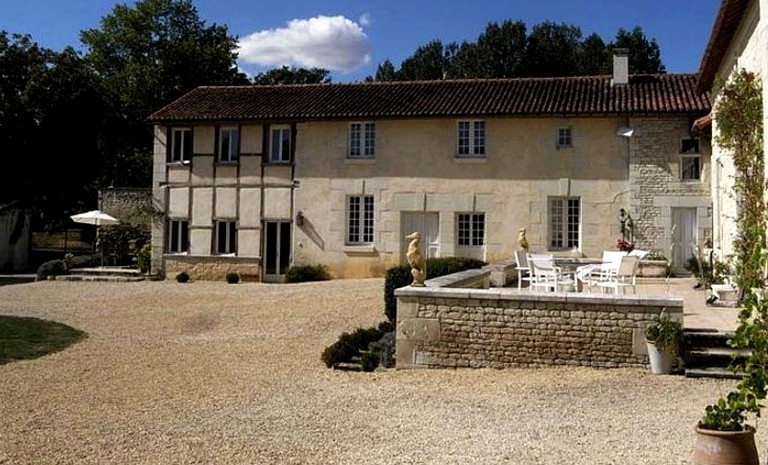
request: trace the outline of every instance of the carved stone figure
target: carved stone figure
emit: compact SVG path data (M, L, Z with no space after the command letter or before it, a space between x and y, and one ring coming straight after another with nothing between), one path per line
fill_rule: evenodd
M420 250L420 232L414 232L404 237L410 240L406 254L406 258L411 268L411 273L414 279L410 286L423 287L425 286L424 282L426 277L426 269L425 262Z
M526 251L526 253L529 249L529 244L526 237L526 229L524 228L520 228L519 230L517 242L518 241L519 248Z

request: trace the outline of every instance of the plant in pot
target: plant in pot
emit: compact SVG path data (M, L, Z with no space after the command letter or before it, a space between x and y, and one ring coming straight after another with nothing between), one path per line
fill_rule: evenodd
M652 373L657 374L667 374L671 373L674 363L680 353L683 337L683 326L681 322L671 318L663 312L660 316L650 323L646 328L645 334L646 342Z

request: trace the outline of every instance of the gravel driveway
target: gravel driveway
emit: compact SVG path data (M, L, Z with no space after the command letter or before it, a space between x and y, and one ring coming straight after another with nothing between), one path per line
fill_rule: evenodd
M0 365L0 463L7 464L538 464L689 464L695 439L693 427L706 405L733 387L734 381L698 380L675 376L652 376L646 368L601 370L584 368L379 371L369 374L329 370L319 361L320 352L343 332L382 321L382 279L369 279L290 285L152 282L133 283L43 282L0 287L0 314L32 316L59 321L89 332L89 339L64 351L35 360ZM758 425L758 451L765 456L766 432Z

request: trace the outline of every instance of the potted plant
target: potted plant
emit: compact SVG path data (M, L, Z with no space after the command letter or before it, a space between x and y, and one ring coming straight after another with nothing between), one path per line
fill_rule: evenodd
M649 324L646 328L645 334L646 342L652 373L657 374L667 374L671 373L673 365L679 354L683 338L683 326L680 321L672 319L667 315L662 312L660 316Z

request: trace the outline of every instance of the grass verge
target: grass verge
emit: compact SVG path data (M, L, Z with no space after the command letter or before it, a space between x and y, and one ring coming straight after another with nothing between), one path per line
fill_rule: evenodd
M62 350L69 346L86 338L87 333L61 323L29 317L21 317L0 315L0 365L19 360L33 359Z

